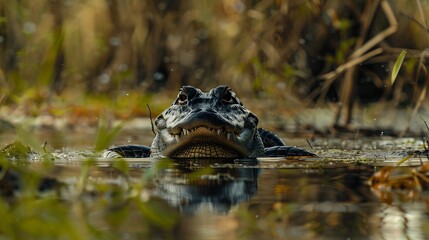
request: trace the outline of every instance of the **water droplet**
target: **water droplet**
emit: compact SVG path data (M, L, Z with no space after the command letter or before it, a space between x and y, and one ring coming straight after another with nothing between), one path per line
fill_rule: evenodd
M120 64L118 68L120 72L121 70L123 72L128 70L128 65L126 64Z
M162 81L165 77L165 75L161 72L155 72L153 76L153 79L156 81Z
M205 39L209 37L209 32L205 29L199 29L197 32L197 37L200 39Z
M25 22L23 25L23 32L26 34L30 34L34 33L37 29L37 25L35 23L31 22Z
M106 73L102 73L104 74L100 75L98 79L100 83L105 84L109 83L110 81L110 75Z
M121 39L117 37L113 37L109 39L109 44L113 46L119 46L121 43Z
M246 8L245 4L241 1L237 1L234 7L236 12L240 13L244 12Z

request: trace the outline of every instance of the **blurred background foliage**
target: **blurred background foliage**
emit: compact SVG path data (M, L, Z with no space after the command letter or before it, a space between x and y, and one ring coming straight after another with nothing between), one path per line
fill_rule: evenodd
M14 1L0 0L0 101L3 106L19 106L26 114L37 115L44 109L50 113L60 115L71 110L76 115L98 112L106 106L118 109L119 116L146 115L145 103L151 102L156 113L169 104L180 85L191 84L206 90L220 84L228 84L241 96L248 98L268 98L297 107L333 102L340 103L337 117L344 115L350 121L351 110L354 105L381 101L389 103L391 107L420 106L425 98L428 83L427 66L427 49L429 45L429 36L426 17L429 7L428 1L348 0L344 1L326 0L197 0L179 1L163 0L151 1L129 0L28 0ZM390 82L390 70L402 49L409 50L395 83Z

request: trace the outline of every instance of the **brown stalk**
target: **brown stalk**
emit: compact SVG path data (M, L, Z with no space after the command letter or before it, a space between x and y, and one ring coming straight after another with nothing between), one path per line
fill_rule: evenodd
M322 76L322 79L329 80L330 85L334 79L338 77L341 73L346 72L340 91L340 103L336 116L336 124L338 125L342 114L345 110L346 119L345 120L345 125L351 122L354 93L356 74L355 66L359 63L361 63L370 58L380 54L383 52L382 48L378 48L372 51L368 52L372 48L397 31L398 24L393 12L388 2L383 0L380 3L382 9L389 23L389 27L378 34L365 43L363 43L372 20L378 5L378 2L368 3L364 15L365 19L356 47L357 49L350 56L348 62L340 66L333 71Z
M319 79L325 80L329 82L331 80L333 80L343 73L344 71L357 65L362 63L371 58L382 53L384 49L380 48L377 48L357 58L352 59L345 63L339 66L334 70L319 77Z
M423 28L426 29L427 32L428 28L426 24L426 20L423 8L422 7L420 0L416 0L416 1L418 8L418 12L422 20L421 23L420 23ZM429 38L427 37L426 36L427 42L428 44L429 42Z
M427 69L424 63L425 58L429 56L429 49L425 49L424 51L420 52L420 56L419 65L417 71L415 82L417 82L417 78L419 77L420 72L424 71L426 78L425 84L423 88L420 93L419 97L411 114L406 129L405 128L403 132L401 132L400 136L402 136L407 132L408 132L410 127L411 121L415 116L425 98L426 98L428 85L429 83L429 77ZM418 25L428 31L426 23L426 20L422 6L419 0L415 0L418 6L418 11L422 20L420 24L416 19L412 18ZM428 43L429 42L429 38L427 38Z
M339 66L334 70L319 77L319 79L325 80L325 82L323 86L322 87L320 100L321 99L323 100L329 88L337 77L341 75L346 70L364 62L369 59L373 57L382 53L383 52L382 48L378 48L358 58L354 59L351 60Z
M426 83L420 93L419 97L413 110L410 116L407 127L400 133L400 136L402 136L407 132L408 132L410 127L411 121L417 113L418 109L419 110L422 103L426 97L427 93L427 90L429 82L429 75L427 69L424 65L423 62L428 55L429 57L429 49L423 51L420 57L419 66L418 71L417 69L416 79L417 77L418 79L419 73L423 71L426 77L426 79L425 83Z
M381 2L381 6L389 23L390 26L372 38L355 51L350 57L351 58L355 58L360 56L376 45L378 44L391 35L397 31L398 23L394 14L388 2L384 0L382 1Z
M154 135L156 135L156 134L153 121L152 116L152 114L149 104L147 104L147 108L149 112L149 116L151 124L151 129Z
M346 125L351 122L352 113L354 100L354 90L356 86L356 81L355 81L357 73L355 65L345 70L346 72L339 91L340 95L339 98L341 103L337 109L336 116L335 124L338 125L342 114L340 113L345 112L346 117L345 122ZM374 15L381 1L377 0L378 1L371 1L367 2L364 12L362 16L363 22L361 30L355 46L355 51L363 45L367 35L369 29L373 20ZM349 59L353 59L352 55Z

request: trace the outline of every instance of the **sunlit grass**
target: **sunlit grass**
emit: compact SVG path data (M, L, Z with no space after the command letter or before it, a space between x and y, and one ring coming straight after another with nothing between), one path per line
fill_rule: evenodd
M387 1L378 4L367 2L354 2L350 4L329 1L322 3L304 0L294 2L269 0L252 2L235 0L211 2L204 1L162 2L151 1L146 4L140 1L111 2L102 0L60 2L44 0L26 1L0 4L3 14L0 19L1 30L0 93L0 103L18 108L26 115L38 115L42 112L58 115L98 115L106 106L114 109L115 115L122 118L139 115L148 116L143 105L150 103L154 113L159 113L169 101L163 94L174 92L183 84L192 84L205 89L221 84L229 84L239 94L255 97L267 97L283 101L294 101L294 105L308 103L318 98L322 101L333 99L353 100L355 93L340 86L348 84L349 80L342 80L345 74L337 74L335 79L331 78L320 81L326 73L348 70L356 67L359 76L351 80L357 83L365 77L374 83L374 88L385 93L380 96L388 96L389 91L398 94L411 85L410 76L420 87L426 59L422 52L427 45L427 35L423 24L426 11L423 3L404 8L402 3ZM404 49L402 36L410 36L406 47L411 50L404 60L404 66L410 66L409 62L421 62L394 77L400 84L387 88L382 87L391 80L390 70L385 74L376 69L388 69L393 66L399 49ZM382 53L355 64L350 64L365 53L356 54L362 49L371 50L364 46L370 41L378 43L373 48L381 47ZM406 98L409 104L417 103L421 88L411 86L413 90L393 99ZM380 34L388 27L388 23L409 24L409 28L393 26L389 34ZM324 97L326 89L331 89L330 96ZM389 9L407 9L399 13Z

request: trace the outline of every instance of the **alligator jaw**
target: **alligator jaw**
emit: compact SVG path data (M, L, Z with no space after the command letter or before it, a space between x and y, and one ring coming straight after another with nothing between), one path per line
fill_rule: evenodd
M169 137L171 143L162 154L176 158L211 158L215 157L219 158L235 158L248 156L248 151L243 146L242 142L246 140L242 136L248 136L248 134L241 134L250 130L244 129L241 131L237 130L233 131L228 131L227 128L215 128L211 126L210 127L202 125L190 128L175 128L174 130L170 130Z

